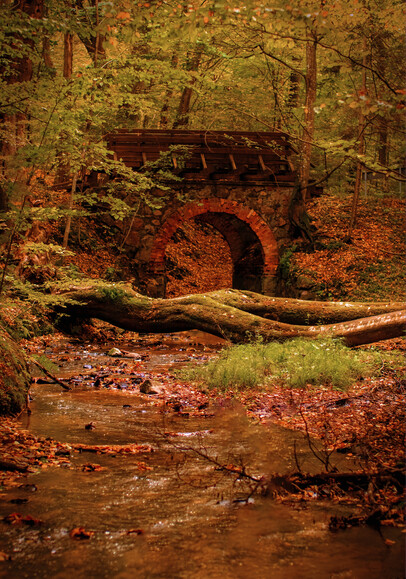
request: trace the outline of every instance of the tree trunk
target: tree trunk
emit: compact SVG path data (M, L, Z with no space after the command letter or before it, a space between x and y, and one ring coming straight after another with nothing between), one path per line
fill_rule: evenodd
M283 340L296 337L341 337L347 345L351 346L370 343L403 335L406 325L406 311L392 311L400 304L382 304L385 313L380 315L325 325L311 326L289 324L265 318L264 314L275 315L276 304L280 304L278 311L297 310L297 316L306 317L306 307L300 300L289 300L282 298L266 298L254 293L235 290L196 295L192 295L171 299L153 299L139 294L127 287L108 284L104 285L98 284L75 288L60 296L59 304L55 306L55 311L64 313L74 318L97 318L127 330L139 332L176 332L196 329L225 338L233 342L243 342L255 336L261 337L264 341ZM332 305L326 303L326 315L329 320L334 319L334 308L340 320L339 312L351 312L353 305L336 303ZM318 311L320 322L323 323L323 307L320 302L312 306L312 302L307 302L313 317ZM348 317L370 312L368 304L358 305L354 304L353 314L341 314ZM243 306L255 309L259 302L262 316L238 308ZM229 306L228 300L240 307Z
M189 86L184 87L181 97L175 121L174 120L173 127L175 129L181 127L186 127L189 125L190 109L190 104L193 93L193 86L196 82L196 78L192 76ZM202 53L197 51L190 59L187 65L187 70L195 72L198 71L201 59Z
M51 53L51 43L49 35L45 35L42 40L42 58L46 68L48 69L48 73L51 73L53 77L57 74L52 60ZM49 10L47 5L45 5L43 15L45 18L49 18Z
M27 35L16 34L11 45L16 48L23 46L25 49L25 55L14 57L5 57L5 61L0 68L0 75L4 76L6 84L14 84L27 83L32 79L33 65L30 52L34 50L35 43L33 39ZM0 122L7 127L4 132L7 136L6 140L3 138L0 144L0 154L3 159L15 153L21 143L20 141L25 132L24 122L27 118L24 112L18 112L10 115L3 113L0 114ZM16 8L18 11L25 14L32 18L39 19L43 17L44 11L44 7L43 0L33 0L35 1L22 0ZM16 86L16 95L18 92L18 86Z
M298 107L299 101L299 90L300 76L298 72L291 72L289 78L289 91L287 99L287 107L290 109Z
M66 79L70 79L72 75L73 67L73 35L67 31L64 36L64 49L63 72L63 77Z
M92 24L95 30L93 30L91 35L87 34L87 29L84 33L81 29L77 31L78 36L84 45L95 66L99 65L105 61L106 55L104 46L105 38L104 34L100 33L99 26L100 22L99 11L99 0L89 0L89 4L95 9L94 14L95 14L94 19L92 17ZM81 9L85 13L89 14L86 10L86 8L84 0L76 0L75 5ZM87 20L84 25L88 25Z
M16 85L14 93L18 94L19 90L18 84L31 82L33 71L33 65L31 57L35 49L35 42L32 36L16 33L9 45L18 49L17 54L23 52L22 56L5 55L0 67L0 75L5 83L9 85ZM0 145L0 172L4 182L9 178L8 172L10 159L24 142L27 117L24 112L16 112L8 114L1 112L0 117L1 132ZM12 7L16 12L34 19L41 19L44 15L44 0L21 0ZM5 188L0 185L0 211L6 211L9 206L9 198ZM9 110L6 106L5 110Z
M170 102L174 93L173 89L168 87L166 93L164 101L161 110L160 115L159 128L166 129L169 124L169 120ZM175 51L171 59L171 67L174 69L178 68L179 56Z
M69 213L65 226L64 235L62 247L66 249L68 247L68 243L71 226L71 216ZM68 210L72 210L76 191L77 178L77 174L74 174L72 181L71 191L70 193Z
M304 116L304 121L303 138L300 167L300 183L303 199L307 199L307 190L310 172L310 168L312 145L314 135L315 121L315 113L314 109L316 100L317 80L317 61L316 57L317 51L317 40L315 35L310 36L306 46L306 94Z
M362 170L364 166L360 158L365 155L365 132L366 124L364 115L361 106L359 112L359 137L358 150L359 158L356 169L356 177L354 189L352 205L349 228L348 237L351 240L353 229L356 224L357 212L362 180ZM362 78L362 85L359 97L360 96L365 96L367 91L366 80L366 69L363 67ZM365 68L367 62L365 52L366 48L366 44L364 39L364 50L363 63Z
M51 56L51 51L50 40L48 36L43 37L42 50L42 55L45 66L54 73L55 73L55 69Z
M401 310L405 308L405 304L401 302L386 303L382 302L372 302L368 303L356 302L328 302L303 300L290 298L272 297L245 290L228 289L211 292L207 295L221 303L264 318L290 324L309 325L338 323L366 317L370 317Z

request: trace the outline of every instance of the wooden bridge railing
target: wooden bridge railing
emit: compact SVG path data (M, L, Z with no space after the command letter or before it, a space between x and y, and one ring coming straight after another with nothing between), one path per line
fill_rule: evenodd
M271 181L283 185L290 185L295 181L296 175L291 160L294 150L289 143L286 135L279 132L215 131L177 130L127 130L121 129L107 136L108 145L116 157L135 170L141 170L148 162L157 160L162 152L168 151L172 146L181 145L187 148L188 154L181 161L175 152L172 156L172 170L188 181L223 180L236 182L255 181Z

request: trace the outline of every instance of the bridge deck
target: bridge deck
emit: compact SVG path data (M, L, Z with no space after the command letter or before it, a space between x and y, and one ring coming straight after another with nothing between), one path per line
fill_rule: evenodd
M182 177L184 181L226 181L237 182L256 181L275 182L281 185L291 185L297 177L290 158L295 152L289 143L286 135L279 132L215 131L179 130L130 130L121 129L107 136L109 148L114 152L115 158L122 160L126 165L138 171L148 166L148 162L156 161L160 157L160 153L171 151L172 171Z

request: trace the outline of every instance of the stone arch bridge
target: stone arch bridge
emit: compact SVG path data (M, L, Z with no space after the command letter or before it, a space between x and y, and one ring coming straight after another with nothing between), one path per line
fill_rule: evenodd
M233 263L233 287L261 292L270 295L274 294L280 252L289 240L289 208L296 178L292 162L294 151L283 133L266 132L168 130L121 130L108 136L108 143L115 156L136 171L142 171L148 162L158 159L161 152L168 152L173 171L182 180L169 182L170 192L155 190L155 195L166 200L160 208L143 207L132 221L126 240L131 253L138 284L148 294L155 297L165 297L165 251L167 244L179 225L190 219L210 224L220 232L228 243ZM174 148L177 144L187 146L188 154L184 159Z

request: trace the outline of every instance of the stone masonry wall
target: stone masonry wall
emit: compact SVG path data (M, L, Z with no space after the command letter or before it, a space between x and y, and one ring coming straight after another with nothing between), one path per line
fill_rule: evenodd
M260 240L264 255L264 275L274 279L278 262L278 256L290 240L289 223L289 207L292 194L292 187L278 187L274 185L252 184L248 183L243 185L221 183L177 185L172 186L171 191L155 191L155 195L169 198L159 210L144 206L133 221L131 231L127 238L126 245L132 257L134 272L139 285L152 295L162 295L162 290L165 246L180 223L197 215L209 211L219 212L224 211L234 215L248 224ZM265 293L272 293L272 283L265 289ZM188 201L182 202L182 198Z

